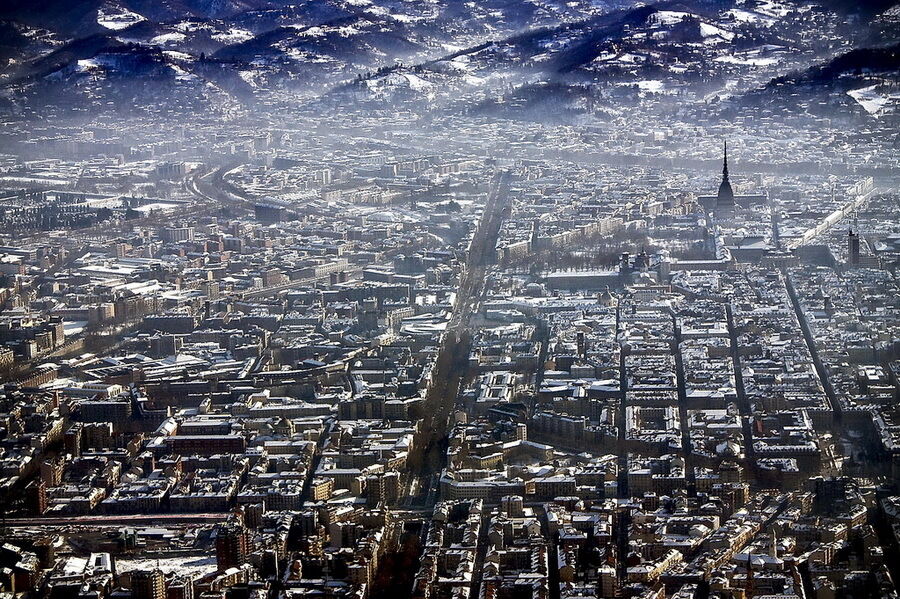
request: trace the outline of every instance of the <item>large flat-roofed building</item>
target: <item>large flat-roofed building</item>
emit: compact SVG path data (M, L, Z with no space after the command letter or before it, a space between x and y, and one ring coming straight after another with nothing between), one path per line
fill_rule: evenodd
M545 278L547 286L551 289L582 290L603 290L609 287L617 287L621 284L620 272L613 270L587 270L585 271L558 271L547 274Z
M246 440L242 435L234 434L224 435L175 435L167 438L165 443L171 452L177 454L211 455L227 453L243 453L246 448Z

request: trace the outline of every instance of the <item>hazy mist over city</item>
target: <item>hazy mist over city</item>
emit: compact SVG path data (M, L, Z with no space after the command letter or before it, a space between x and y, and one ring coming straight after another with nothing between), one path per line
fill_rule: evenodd
M885 0L0 0L0 599L900 599L900 3Z

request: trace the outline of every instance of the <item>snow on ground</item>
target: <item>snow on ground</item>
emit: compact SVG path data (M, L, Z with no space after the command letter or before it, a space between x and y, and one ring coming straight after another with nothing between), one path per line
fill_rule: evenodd
M541 40L538 44L542 49L552 51L559 50L567 46L568 40L566 39L559 39L549 38L547 39Z
M650 93L654 94L661 93L673 93L667 90L664 82L659 80L639 80L641 81L627 82L616 84L620 86L630 86L635 85L643 93Z
M190 21L182 21L172 26L176 29L181 32L186 33L194 32L204 30L211 30L212 26L206 23L201 23Z
M62 186L67 184L66 179L46 177L32 177L10 176L0 176L0 183L5 184L11 184L19 186L35 186L39 185L52 186ZM71 180L67 182L71 185Z
M770 16L760 13L736 8L725 12L724 14L732 17L736 21L746 23L751 23L765 25L770 25L776 21L776 19Z
M331 61L326 57L297 48L291 47L284 50L287 57L301 63L327 63Z
M611 53L603 53L593 60L595 62L613 64L636 64L644 62L646 61L642 56L630 53L624 53L616 55Z
M735 34L716 26L706 23L701 23L700 26L701 34L704 38L715 37L719 37L727 41L733 40Z
M112 58L105 56L96 56L89 59L81 59L76 62L75 72L82 73L93 71L99 69L114 67L116 63Z
M158 566L164 573L194 578L216 571L216 560L214 556L204 555L182 556L165 558L127 559L120 558L116 560L117 572L122 573L140 570L152 570Z
M408 73L393 73L381 78L370 79L365 82L368 89L374 96L379 96L388 95L398 90L407 89L424 94L428 99L432 99L435 95L434 84L416 75Z
M677 11L672 11L665 10L655 12L648 17L648 23L665 26L672 26L681 22L685 17L699 20L698 16L692 13ZM700 33L705 38L710 38L717 37L729 41L735 37L733 33L717 26L706 22L700 21ZM716 41L707 39L707 42Z
M219 42L227 44L231 44L243 42L253 38L254 34L248 30L236 28L231 28L226 32L212 33L211 38Z
M774 57L760 58L741 58L733 55L731 56L722 56L715 59L718 62L748 66L770 66L779 63L779 59Z
M321 37L325 35L325 30L321 27L316 26L307 28L300 31L298 35L306 37ZM296 24L295 27L301 29L304 27Z
M84 330L88 324L88 321L73 321L63 320L63 326L64 332L66 337L79 334L84 331Z
M404 74L410 88L416 91L426 91L433 87L433 84L415 75L411 74Z
M181 42L186 39L186 34L175 32L171 32L155 36L149 40L151 44L158 45L164 45L164 44Z
M784 16L790 11L790 7L784 3L776 0L762 0L757 2L753 10L764 15L772 17L780 17Z
M170 212L177 208L179 204L173 204L162 202L155 202L135 207L134 210L146 214L152 211ZM190 75L194 78L196 76Z
M447 62L450 66L457 70L465 72L470 72L471 68L469 64L470 59L467 55L462 55L455 57Z
M192 73L189 72L179 66L174 64L170 64L169 67L175 72L177 81L194 81L198 79L198 77Z
M780 56L764 55L760 49L756 49L717 57L714 61L730 64L749 66L770 66L781 62Z
M415 222L419 221L421 217L416 213L409 213L398 206L397 208L388 209L378 208L374 208L366 214L366 218L371 221L387 223L410 222Z
M408 15L400 13L388 15L393 19L398 22L405 23L411 23L420 21L425 20L425 17Z
M380 6L368 6L366 9L367 12L381 17L387 17L391 15L390 11L386 7Z
M257 78L260 74L259 71L255 70L242 70L237 73L245 82L254 87L258 87Z
M79 59L76 64L75 71L81 73L88 72L97 68L101 67L101 65L97 59Z
M112 30L120 30L145 20L143 16L116 5L110 4L104 4L98 9L97 16L97 23L106 28Z
M674 25L680 23L684 17L695 17L696 15L686 12L662 10L649 15L648 20L650 23L662 25Z
M344 37L349 37L360 33L361 31L356 27L351 25L347 25L349 26L340 27L334 30L339 34Z
M849 91L846 93L851 97L868 113L873 116L877 117L881 115L889 105L900 102L900 94L894 94L886 96L877 91L878 85L871 86Z
M166 56L171 59L185 61L193 61L194 57L187 53L183 52L176 51L170 50L164 50L163 53Z
M663 82L658 80L645 80L636 82L636 84L642 91L646 91L652 93L660 93L665 90L665 86Z

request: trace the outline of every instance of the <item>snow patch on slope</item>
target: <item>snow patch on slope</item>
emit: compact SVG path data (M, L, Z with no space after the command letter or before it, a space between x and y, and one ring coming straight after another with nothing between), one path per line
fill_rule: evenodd
M231 44L243 42L253 38L254 34L246 29L232 28L227 31L212 34L211 38L219 42L227 44Z
M155 36L149 40L151 44L158 45L164 45L170 43L182 42L186 39L186 35L182 33L173 32L171 33L167 33Z
M109 30L119 30L124 29L145 20L143 16L117 5L106 3L99 8L97 14L97 23Z
M884 113L889 106L897 104L900 100L900 94L884 95L878 91L878 84L866 87L848 91L847 94L852 98L869 114L877 118Z
M735 34L719 27L706 23L701 23L700 25L701 35L705 38L719 37L727 41L733 40Z
M749 23L767 26L773 24L776 20L774 17L757 12L735 8L725 12L724 15L733 18L736 22L745 23Z

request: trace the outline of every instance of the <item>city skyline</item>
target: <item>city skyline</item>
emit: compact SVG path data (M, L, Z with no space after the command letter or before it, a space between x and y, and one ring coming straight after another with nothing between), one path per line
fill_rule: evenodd
M896 597L900 568L900 212L898 130L900 7L892 2L850 3L834 0L479 0L39 0L8 0L0 10L0 594L11 599L847 599Z

